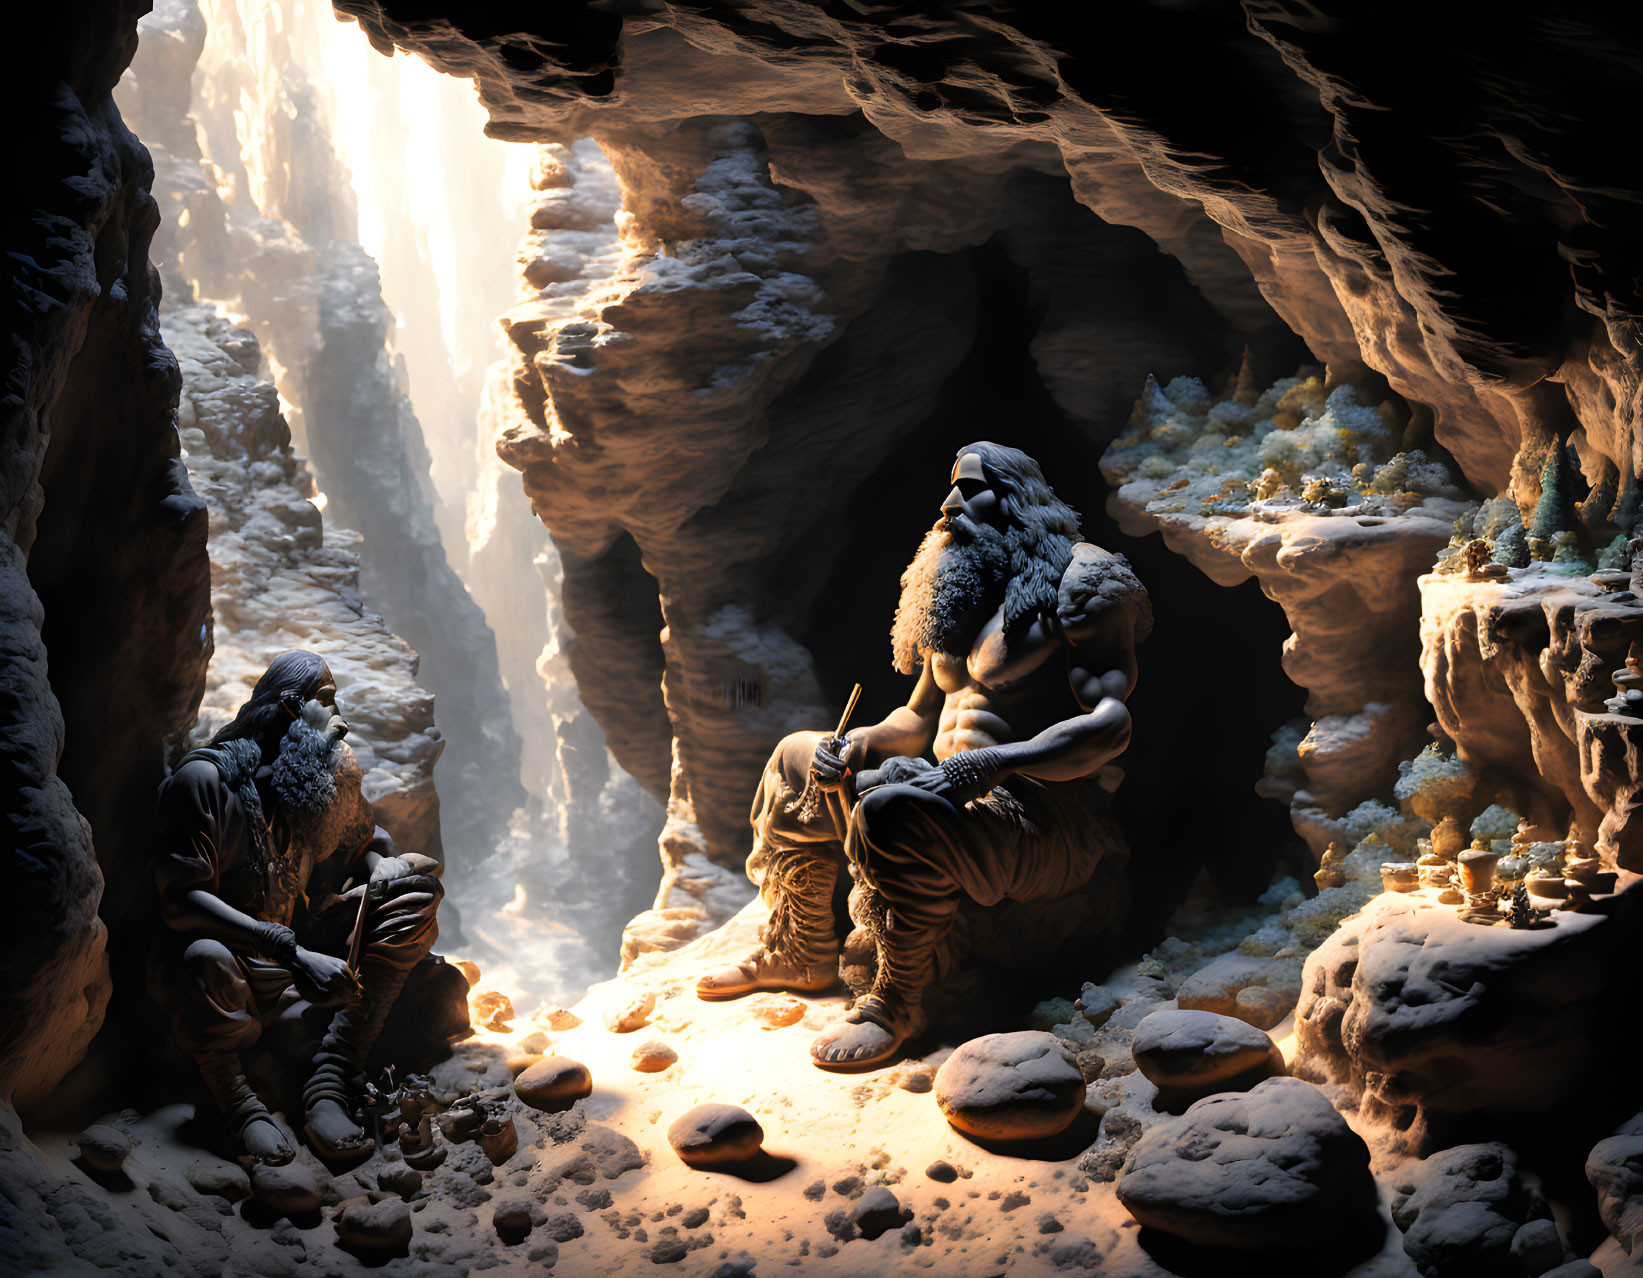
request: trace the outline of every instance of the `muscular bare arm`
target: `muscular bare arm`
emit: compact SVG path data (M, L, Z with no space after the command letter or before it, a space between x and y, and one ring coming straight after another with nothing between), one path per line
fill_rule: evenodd
M1120 614L1063 631L1068 643L1068 687L1083 712L1048 727L1027 741L999 747L1003 769L1053 781L1068 780L1090 775L1128 747L1132 722L1124 702L1135 686L1137 670L1129 616Z
M921 668L918 681L907 703L893 711L878 724L851 730L845 734L849 743L845 757L846 766L855 771L874 766L888 758L898 756L916 757L925 753L935 740L944 697L927 662Z

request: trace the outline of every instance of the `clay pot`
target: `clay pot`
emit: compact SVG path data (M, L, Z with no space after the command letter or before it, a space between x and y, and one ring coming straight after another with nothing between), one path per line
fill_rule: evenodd
M1493 885L1499 854L1491 850L1472 848L1459 854L1458 863L1461 886L1469 893L1485 891Z

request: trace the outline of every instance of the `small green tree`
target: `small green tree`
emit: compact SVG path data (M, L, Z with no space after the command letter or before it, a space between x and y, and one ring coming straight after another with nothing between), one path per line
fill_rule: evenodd
M1574 506L1571 498L1569 468L1563 446L1559 442L1550 449L1541 476L1541 493L1528 527L1528 537L1549 539L1559 532L1570 530L1573 526Z

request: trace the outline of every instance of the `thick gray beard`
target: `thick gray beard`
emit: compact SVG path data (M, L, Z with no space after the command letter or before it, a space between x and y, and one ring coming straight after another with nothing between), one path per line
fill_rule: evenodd
M911 674L923 650L953 653L966 652L984 617L997 607L1010 573L1010 555L1005 535L989 525L974 525L974 540L961 540L939 524L926 534L913 560L902 576L902 590L891 635L895 668Z
M326 732L314 728L299 718L291 724L280 744L279 754L272 766L270 783L294 828L310 826L320 821L336 798L337 788L332 773L333 743Z

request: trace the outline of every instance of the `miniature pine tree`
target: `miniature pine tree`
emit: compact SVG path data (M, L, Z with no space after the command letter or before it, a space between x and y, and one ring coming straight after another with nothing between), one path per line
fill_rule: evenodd
M1564 448L1559 442L1550 449L1541 476L1541 493L1528 527L1528 535L1533 538L1548 539L1560 532L1570 529L1573 518L1573 507L1570 499L1568 469Z
M1519 879L1513 890L1508 916L1510 925L1514 928L1528 928L1534 921L1534 911L1529 901L1526 883Z

